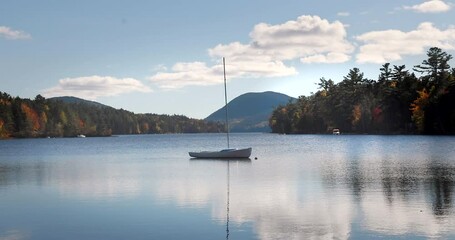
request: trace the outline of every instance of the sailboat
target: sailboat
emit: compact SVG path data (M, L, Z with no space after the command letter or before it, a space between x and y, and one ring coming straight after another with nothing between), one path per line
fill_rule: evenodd
M225 120L227 140L227 149L223 149L218 151L209 151L189 152L189 156L196 158L249 158L251 154L252 150L252 148L251 147L247 148L243 148L239 149L235 148L230 148L229 135L228 111L227 98L226 76L225 63L225 59L223 56L223 67L224 83L225 105L226 115L225 113L226 118Z

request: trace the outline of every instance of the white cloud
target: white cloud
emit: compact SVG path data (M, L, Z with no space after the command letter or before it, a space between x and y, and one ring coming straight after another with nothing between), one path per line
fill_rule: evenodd
M31 35L22 31L16 30L14 30L8 27L4 26L0 26L0 37L4 37L4 38L12 40L27 39L31 39Z
M133 92L151 92L151 89L135 79L131 78L121 78L123 79L107 76L98 76L94 76L71 78L67 78L59 80L59 84L55 87L44 90L43 94L45 97L64 96L73 96L80 97L85 99L94 100L99 97L108 96L113 96Z
M288 76L297 74L296 68L286 65L284 61L300 60L304 63L318 62L323 63L338 63L350 60L349 54L354 50L353 45L346 40L346 32L345 27L340 21L330 22L317 16L301 16L294 20L276 25L261 23L255 26L250 34L250 41L247 45L236 41L228 44L220 44L208 50L209 55L214 59L220 59L226 56L227 64L228 79L250 77L254 78L265 77L277 77ZM210 67L204 63L194 62L192 63L178 63L172 68L172 72L160 72L151 77L150 80L163 88L179 88L189 85L209 85L222 83L222 67L220 62Z
M433 47L437 47L448 50L452 50L455 49L455 27L450 27L445 30L441 30L433 26L433 23L425 22L419 25L416 30L405 32L398 30L375 31L366 33L356 37L358 41L365 42L360 48L360 52L356 57L358 63L382 63L399 60L406 55L417 55L425 52L426 48Z
M342 63L348 61L350 58L350 56L346 54L342 53L329 53L326 55L320 54L302 58L300 59L302 63Z
M430 0L417 5L409 6L404 6L404 9L411 10L422 13L433 13L446 12L450 10L451 6L443 1L441 0Z
M150 80L158 85L162 88L167 89L174 89L179 88L186 85L208 85L220 83L224 80L220 76L220 67L223 66L218 65L211 67L207 67L205 63L199 62L193 62L191 63L176 63L172 68L172 72L159 72L150 78ZM221 71L222 74L222 68Z
M348 12L340 12L336 14L339 16L344 17L350 16L350 13Z
M166 66L162 64L157 64L159 65L154 66L151 70L155 72L164 71L168 70L167 69L167 68Z
M256 25L250 35L252 42L245 46L250 52L254 52L256 56L261 57L265 55L272 59L281 60L289 60L321 54L334 53L352 53L353 47L346 39L346 34L345 27L341 22L337 21L332 23L317 16L300 16L297 20L293 20L279 25L271 25L263 23ZM220 56L221 52L212 51L210 55Z

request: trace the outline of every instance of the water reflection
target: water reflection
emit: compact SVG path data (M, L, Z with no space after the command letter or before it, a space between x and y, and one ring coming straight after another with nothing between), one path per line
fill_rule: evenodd
M451 214L453 212L452 199L454 184L455 168L448 166L442 166L438 164L435 166L430 166L430 171L432 180L430 182L432 183L430 188L435 193L431 195L434 196L433 201L433 213L437 216L443 216Z
M6 164L0 164L0 185L9 186L13 186L26 185L30 184L40 186L53 186L57 188L62 197L88 199L111 199L119 197L133 197L140 191L140 166L136 165L110 164L80 160L68 161L59 163L47 164L43 162L29 163L22 162Z
M179 207L202 208L213 205L212 209L223 212L225 208L224 205L226 194L225 190L226 168L228 162L233 169L251 169L251 160L234 160L206 159L202 160L196 159L190 159L187 165L180 164L167 166L154 173L154 180L152 183L152 190L157 201L162 203L173 202ZM224 223L224 217L216 218Z
M3 233L3 235L0 231L0 239L3 240L16 240L29 239L29 236L25 232L14 229L12 230L8 230Z
M157 171L150 171L154 175L151 187L144 183L144 170L142 164L101 164L77 161L58 164L0 165L0 185L18 185L30 183L56 186L62 197L90 199L104 199L133 198L142 192L152 190L155 199L164 203L171 201L181 208L207 208L211 210L213 220L226 225L226 240L238 233L245 224L252 224L259 239L300 239L305 238L348 239L354 235L352 227L357 223L371 231L389 235L419 234L428 237L436 237L455 232L453 200L455 167L446 161L412 162L404 163L389 159L377 161L358 159L335 158L330 161L320 162L321 183L312 178L310 184L300 170L290 163L286 172L273 168L261 173L264 162L212 160L190 160L188 165L162 167ZM271 169L281 173L270 179L266 175Z
M230 162L228 159L227 164L227 182L227 192L226 209L226 240L230 239L229 238L229 220L230 202Z
M452 236L455 232L453 200L455 168L452 159L440 158L440 152L431 151L424 155L420 154L418 158L412 157L408 160L402 155L398 158L384 154L373 154L374 157L363 156L359 154L348 154L333 161L324 161L321 167L325 188L339 188L344 186L351 191L351 195L356 199L353 203L362 214L362 223L366 229L388 235L413 235L429 237L440 237L448 234ZM355 204L357 200L359 204Z
M158 194L167 201L177 201L179 205L184 205L188 207L199 207L208 205L212 212L212 218L222 224L229 223L229 235L235 239L239 232L244 231L243 226L253 224L258 239L301 239L309 236L346 239L350 232L350 224L353 218L353 207L350 200L350 196L339 190L327 192L316 189L307 189L303 186L299 186L299 169L294 166L288 166L292 171L281 171L276 168L266 167L266 172L261 163L256 161L251 164L245 164L245 162L228 162L229 166L228 192L225 192L224 182L218 181L225 174L226 162L220 161L206 162L202 160L196 162L190 161L190 171L184 173L178 189L176 184L165 177L160 177L159 188L169 190L166 195ZM199 199L183 199L182 196L199 196ZM229 202L228 209L230 215L226 215L226 198ZM200 197L206 195L206 200ZM168 174L162 171L163 176ZM178 181L174 177L172 181Z
M207 213L214 225L220 226L219 233L227 239L241 239L245 232L252 233L244 238L273 239L361 239L370 237L399 238L407 237L446 238L455 236L455 211L453 206L455 186L455 165L453 155L443 147L433 143L418 142L408 147L402 139L392 140L392 144L372 138L355 136L342 138L315 140L314 146L303 148L299 142L287 148L283 143L277 155L264 147L263 152L271 153L257 161L245 160L230 161L215 159L203 160L174 157L159 159L144 159L127 158L116 161L105 157L94 160L77 159L53 162L49 161L5 161L0 163L0 191L20 188L25 185L45 186L57 191L60 198L105 201L118 200L141 206L141 211L163 207L169 216L173 212L184 212L189 209ZM321 150L321 144L327 143L332 148ZM17 233L11 232L0 236L12 236ZM189 217L189 224L197 217ZM123 215L132 214L126 209Z
M36 183L38 185L42 185L45 177L45 168L43 163L33 163L25 165L19 164L12 164L0 163L0 186L3 185L5 186L10 185L18 185L30 182Z

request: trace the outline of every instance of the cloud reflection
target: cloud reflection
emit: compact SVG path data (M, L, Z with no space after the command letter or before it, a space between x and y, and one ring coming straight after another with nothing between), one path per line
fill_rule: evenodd
M328 192L308 190L295 185L300 177L296 167L294 171L279 171L265 175L273 175L272 180L264 183L263 172L256 172L251 163L236 162L229 163L230 185L230 205L229 222L232 227L253 223L256 233L260 239L301 239L310 237L328 239L348 239L351 231L350 227L353 217L353 205L351 196L344 191L337 190ZM171 176L169 172L160 172L163 176L159 177L155 187L158 196L163 202L174 201L178 206L196 208L205 207L211 209L213 219L221 224L226 224L227 184L227 162L191 162L188 171L180 172L184 175ZM231 237L236 234L231 232Z
M235 239L236 233L246 226L251 226L258 239L346 239L359 237L355 234L370 232L382 236L405 236L442 237L455 235L455 221L453 204L455 181L455 167L451 159L447 160L437 151L428 151L428 155L409 154L399 160L378 145L376 150L385 154L375 153L375 149L364 151L369 143L354 149L341 146L335 149L336 154L329 151L315 155L313 159L302 159L295 155L284 155L282 160L263 158L259 161L237 161L231 162L219 161L176 160L151 162L95 161L88 160L66 161L45 165L31 164L26 166L0 165L0 185L15 185L32 182L54 186L63 197L96 200L135 199L144 194L152 199L154 204L172 204L179 208L189 208L208 209L214 222L224 225L227 219L226 208L229 185L229 222L232 229L230 236Z
M8 230L3 234L0 233L0 240L18 240L29 239L29 236L24 232L19 230L13 229L15 230Z
M78 161L63 161L58 163L46 164L39 162L31 164L0 164L0 186L28 185L29 184L55 186L62 197L85 199L102 199L106 200L120 198L131 198L136 196L142 188L141 185L141 166L132 164L126 165L115 163L103 163L80 160Z
M421 192L413 196L412 200L401 198L397 198L392 204L388 204L381 193L370 192L361 203L361 207L364 212L364 225L367 229L389 235L398 235L411 234L422 235L428 237L440 237L445 233L455 233L455 222L453 217L441 218L435 215L430 205L426 204L426 192Z
M105 200L121 198L130 198L134 197L141 191L142 187L140 183L140 167L136 165L127 165L114 163L110 164L91 163L84 161L74 161L66 163L54 165L50 170L50 184L56 185L63 196L71 198L76 197L83 199L101 199Z
M239 227L251 223L259 239L348 239L359 234L352 227L357 224L367 230L386 236L412 236L439 237L455 233L455 223L452 204L455 172L455 168L440 161L434 161L426 155L414 161L401 161L385 156L385 159L370 159L360 152L335 155L330 160L319 162L319 166L304 172L295 165L262 168L256 161L251 165L230 165L230 220L230 225ZM175 201L180 207L205 207L211 209L213 219L221 224L226 222L226 164L201 163L189 165L189 171L170 177L160 177L154 188L163 201ZM315 169L319 169L321 178L307 178Z

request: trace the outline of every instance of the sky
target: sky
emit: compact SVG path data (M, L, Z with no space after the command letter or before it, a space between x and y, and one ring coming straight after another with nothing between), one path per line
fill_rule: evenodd
M47 0L1 0L0 5L0 90L14 96L33 99L39 94L47 98L58 96L75 96L138 113L179 114L194 118L204 118L224 105L224 92L222 58L226 58L226 72L229 100L248 92L276 91L294 97L310 95L318 90L316 85L322 77L338 82L355 66L368 78L377 79L381 65L388 62L394 65L405 65L409 69L425 60L429 47L438 47L455 56L455 2L443 0L373 1L357 0L333 1L288 0L284 1L264 0L234 0L226 1L194 0L190 1L178 0L155 1L139 0L87 0L69 1Z

